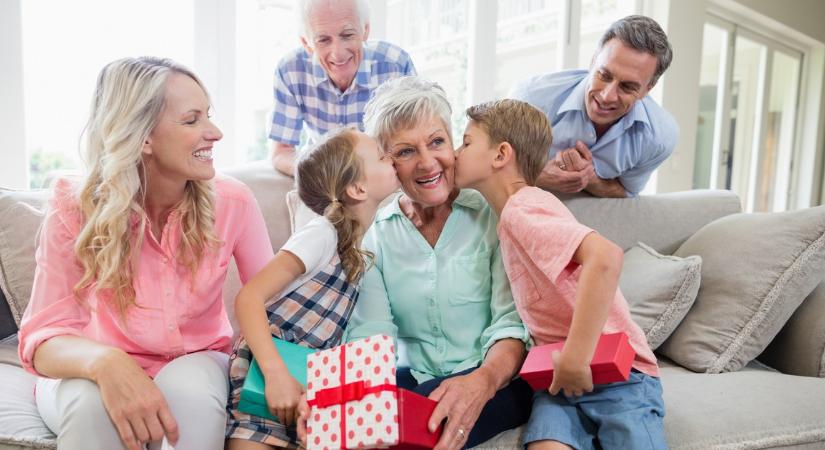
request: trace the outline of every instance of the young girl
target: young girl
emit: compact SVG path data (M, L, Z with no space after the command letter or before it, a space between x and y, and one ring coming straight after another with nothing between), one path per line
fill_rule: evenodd
M366 268L365 257L372 256L359 249L362 236L371 223L380 202L400 187L391 159L382 155L375 141L366 135L353 129L329 132L320 143L301 157L296 168L296 181L300 198L312 210L320 215L294 234L268 264L242 288L236 299L236 313L241 329L241 338L232 357L228 408L227 436L229 449L297 448L299 443L294 424L303 387L289 373L271 340L275 337L312 348L325 349L339 344L358 295L358 283ZM264 375L266 400L273 413L281 422L238 412L240 393L253 353Z

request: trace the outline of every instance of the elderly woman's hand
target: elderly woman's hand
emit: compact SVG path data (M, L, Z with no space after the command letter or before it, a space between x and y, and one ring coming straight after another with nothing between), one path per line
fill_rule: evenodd
M463 447L483 408L489 400L493 398L497 389L493 376L489 373L489 369L482 366L467 375L453 377L444 381L428 397L438 403L430 418L428 425L430 431L434 432L443 420L447 419L441 438L433 450L457 450Z
M138 450L143 448L143 444L154 441L160 441L164 436L173 446L179 438L178 425L171 412L163 395L151 379L130 356L118 349L113 349L97 361L94 380L98 384L103 404L118 432L125 447L130 450Z

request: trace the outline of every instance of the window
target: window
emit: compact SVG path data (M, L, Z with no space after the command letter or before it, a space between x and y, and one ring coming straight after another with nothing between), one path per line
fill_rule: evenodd
M468 37L467 28L468 0L389 0L387 4L387 40L404 48L410 55L420 76L436 82L444 89L453 108L452 126L454 135L458 133L464 124L464 108L467 97ZM371 20L382 20L375 17Z
M599 40L601 36L611 23L621 18L635 13L636 6L634 0L582 0L581 11L580 41L578 53L578 67L585 68L589 66Z
M52 170L74 170L79 168L79 142L97 74L106 63L125 56L153 55L169 57L192 68L204 80L212 97L216 123L226 132L216 154L216 167L267 158L269 150L268 133L273 100L272 90L275 67L282 56L300 45L293 0L147 1L138 2L34 0L19 1L22 9L23 74L26 132L32 186L41 186ZM505 96L512 86L524 78L567 68L587 66L578 53L592 54L589 42L596 39L605 24L632 12L637 0L496 0L496 12L471 2L488 0L389 0L372 11L373 30L386 30L383 37L374 32L372 37L392 41L409 51L420 74L441 84L454 108L452 126L457 134L465 124L464 111L472 95L468 90L480 73L488 74L483 88L496 98ZM496 35L495 45L479 48L490 57L472 70L468 61L471 11L482 17ZM581 28L581 47L578 39L562 39L562 29L578 35Z
M564 0L498 0L496 59L495 98L501 98L507 95L513 85L524 79L526 74L550 73L562 68L558 66L559 40L559 29L561 25Z
M694 188L720 188L733 190L741 197L745 210L762 212L781 211L787 209L790 202L792 161L794 153L801 70L802 53L747 29L713 16L705 25L700 84L699 112L694 177Z
M49 172L55 170L75 170L80 167L79 152L79 139L86 121L97 75L104 65L116 59L127 56L154 55L170 57L187 66L192 67L194 42L192 1L145 0L140 2L115 2L104 0L89 0L82 2L69 2L58 0L30 0L21 2L22 10L23 72L26 145L29 157L30 187L41 187Z
M281 57L300 46L297 15L293 8L294 0L263 0L247 1L236 2L237 57L236 65L237 75L235 113L236 132L235 147L242 150L236 162L260 160L268 157L270 145L268 141L273 103L273 87L275 70Z

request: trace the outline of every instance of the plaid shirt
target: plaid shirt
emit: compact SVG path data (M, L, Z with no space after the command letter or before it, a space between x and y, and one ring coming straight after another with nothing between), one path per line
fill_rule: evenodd
M276 71L274 85L275 104L269 139L296 147L300 141L301 130L306 125L310 143L316 141L319 136L332 129L344 126L356 126L363 131L364 108L374 89L386 80L407 75L416 75L416 70L409 55L399 47L384 41L370 41L363 44L363 58L353 82L343 93L334 85L321 65L301 47L281 60Z

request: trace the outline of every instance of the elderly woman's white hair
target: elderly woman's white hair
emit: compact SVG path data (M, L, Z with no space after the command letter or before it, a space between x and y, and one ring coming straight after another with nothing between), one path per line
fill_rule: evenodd
M359 19L362 31L369 22L370 11L368 1L366 0L297 0L297 6L296 10L299 21L299 35L306 38L312 37L306 35L309 31L309 19L312 11L320 2L334 2L340 4L346 2L352 1ZM308 38L307 42L311 42Z
M365 132L377 140L383 149L387 149L387 141L398 132L413 128L423 121L434 117L441 120L448 136L451 136L451 108L445 92L437 83L415 76L405 76L386 81L376 89L372 98L366 105L364 119Z

